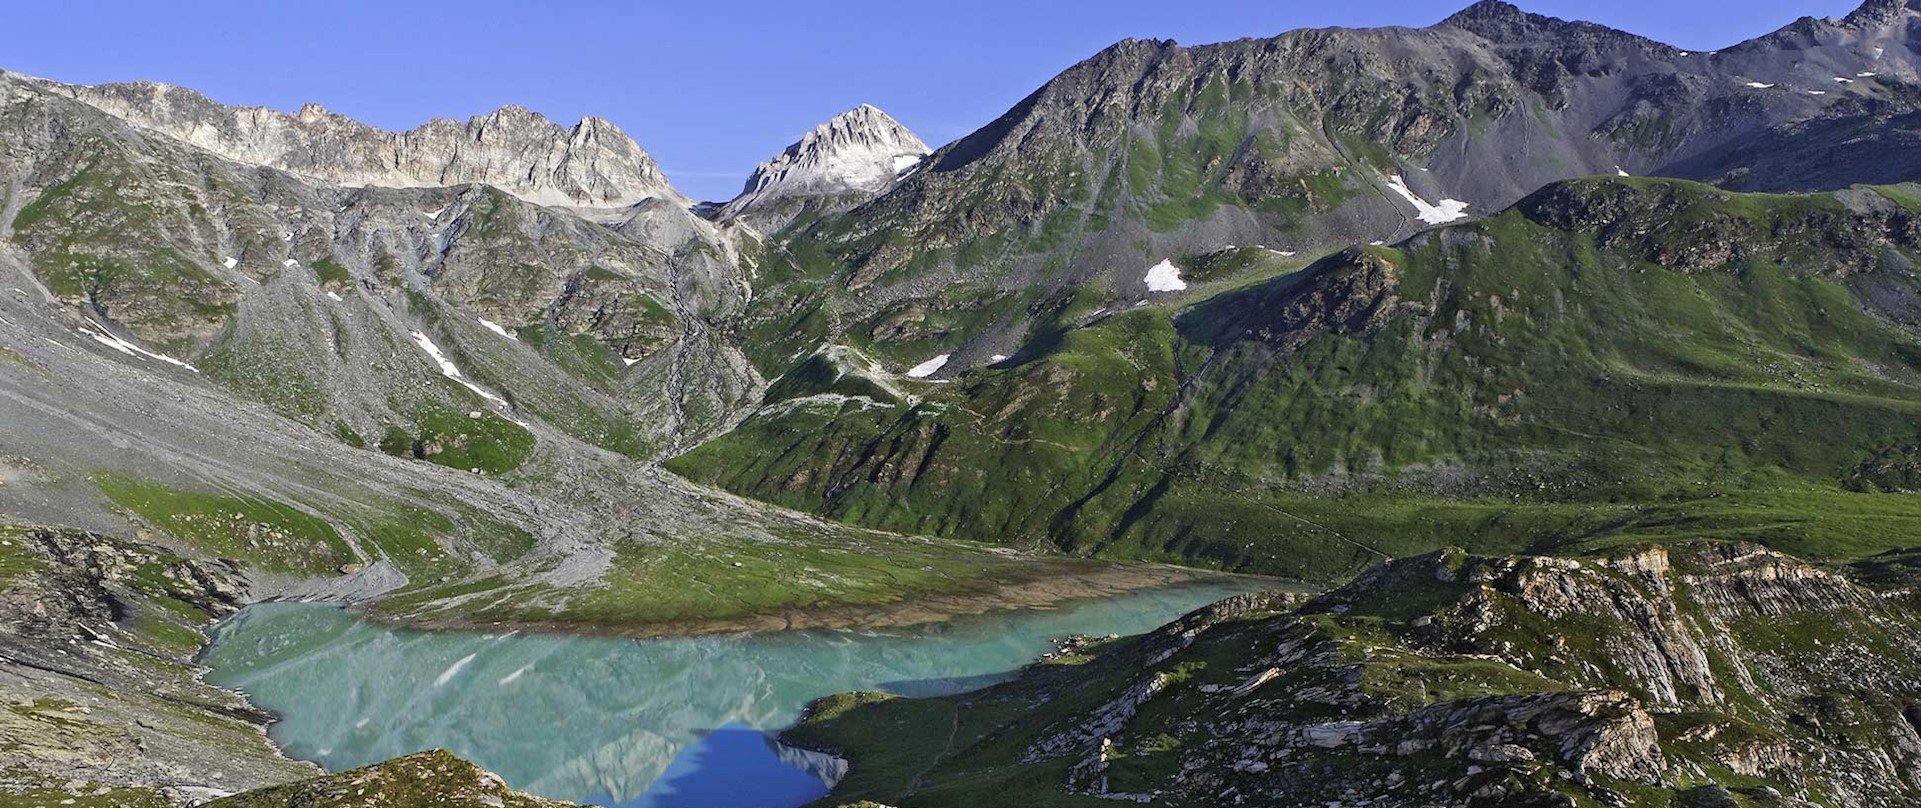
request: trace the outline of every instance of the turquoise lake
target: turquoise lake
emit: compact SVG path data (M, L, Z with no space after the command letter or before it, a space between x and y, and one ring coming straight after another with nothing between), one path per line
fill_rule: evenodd
M1146 631L1220 598L1250 590L1246 583L1217 583L1146 591L1043 610L998 613L889 632L812 631L657 640L396 630L361 620L345 609L317 604L263 604L249 607L217 625L204 660L210 682L246 692L254 703L281 715L270 734L287 754L338 771L418 751L443 747L501 775L513 786L546 797L623 808L688 808L692 806L790 808L827 793L821 775L772 742L772 734L794 722L811 699L860 688L916 696L959 692L1000 681L1071 634L1130 634Z

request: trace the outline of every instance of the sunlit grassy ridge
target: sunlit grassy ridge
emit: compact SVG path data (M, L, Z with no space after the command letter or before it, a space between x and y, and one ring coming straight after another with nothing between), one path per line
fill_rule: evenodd
M1137 558L1165 558L1322 579L1350 574L1371 561L1453 543L1489 552L1566 547L1652 536L1716 535L1765 541L1814 558L1850 558L1921 541L1921 507L1883 490L1900 487L1907 452L1921 436L1921 342L1885 300L1915 291L1909 260L1919 243L1911 199L1898 191L1799 196L1743 195L1680 181L1591 179L1555 185L1492 219L1429 232L1398 246L1359 249L1179 308L1152 305L1045 332L1010 361L970 372L948 385L914 385L912 402L811 401L774 409L674 462L682 474L861 525Z

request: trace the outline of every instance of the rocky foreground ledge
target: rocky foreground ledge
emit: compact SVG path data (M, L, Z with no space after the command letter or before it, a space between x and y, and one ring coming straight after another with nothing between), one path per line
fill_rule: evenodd
M200 681L195 656L206 641L202 626L237 609L246 599L246 580L229 564L185 559L159 547L84 532L0 527L0 805L96 808L160 808L209 804L229 808L277 806L540 808L565 805L512 792L497 778L445 752L429 752L334 776L280 755L264 736L271 715L249 705L240 695Z
M1913 595L1921 554L1879 556L1844 570L1823 569L1751 543L1703 543L1606 549L1576 557L1475 557L1457 549L1383 563L1346 586L1314 599L1244 595L1198 611L1157 631L1036 664L1015 681L970 694L930 700L857 692L821 700L785 740L848 758L852 766L833 798L911 805L1053 804L1083 796L1160 805L1473 806L1876 806L1921 804L1921 615Z

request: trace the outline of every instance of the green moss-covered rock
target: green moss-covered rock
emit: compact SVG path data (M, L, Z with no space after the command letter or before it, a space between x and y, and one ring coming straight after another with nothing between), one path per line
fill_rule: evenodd
M207 808L307 808L312 805L334 808L563 808L574 804L546 800L512 790L496 776L441 749L403 757L366 767L291 784L243 793L209 803Z

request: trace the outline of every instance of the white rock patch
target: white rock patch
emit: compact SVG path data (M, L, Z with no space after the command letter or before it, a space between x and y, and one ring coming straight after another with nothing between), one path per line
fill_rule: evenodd
M1402 175L1396 174L1388 178L1388 186L1415 207L1419 219L1428 224L1442 224L1465 218L1468 202L1451 199L1442 199L1438 205L1429 203L1411 191Z
M906 375L911 378L926 378L939 371L950 359L950 354L942 354L913 367L907 371Z
M1181 269L1172 263L1170 259L1165 259L1147 270L1144 280L1150 292L1176 292L1185 290L1188 286L1181 278Z

